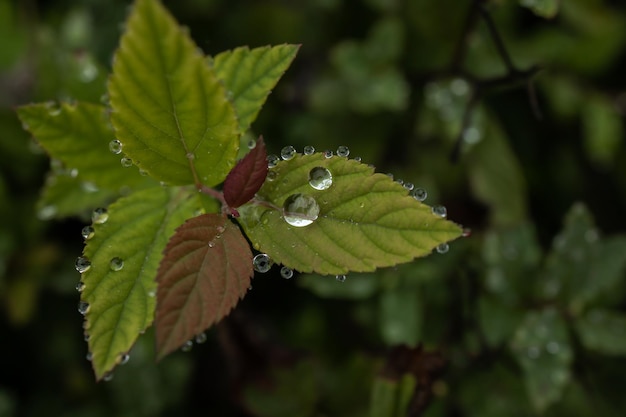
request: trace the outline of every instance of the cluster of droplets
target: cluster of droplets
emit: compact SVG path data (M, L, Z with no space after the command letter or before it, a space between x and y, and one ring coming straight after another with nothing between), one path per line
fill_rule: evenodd
M181 347L181 351L185 352L189 352L192 350L194 343L197 344L202 344L206 342L208 338L207 337L206 333L202 332L198 334L194 337L195 338L186 341Z

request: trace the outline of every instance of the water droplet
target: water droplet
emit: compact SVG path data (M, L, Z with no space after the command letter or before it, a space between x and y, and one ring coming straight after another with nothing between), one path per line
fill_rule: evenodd
M208 241L208 246L209 248L213 248L215 246L215 242L213 240L209 242Z
M132 166L133 164L132 159L127 157L122 157L120 161L122 166L126 168L128 168Z
M462 232L462 237L470 237L472 233L471 229L469 228L464 228Z
M61 114L61 107L56 103L51 101L46 104L47 109L48 107L49 115L52 116L57 116Z
M422 202L426 199L428 194L426 190L422 188L414 188L410 193L411 196L417 200L421 202Z
M342 275L336 275L336 280L342 283L345 282L346 278L347 278L346 275L340 274Z
M139 173L140 175L145 177L146 176L148 175L147 171L143 170L144 169L139 169Z
M78 272L82 274L83 273L90 269L91 265L91 263L88 258L82 256L77 258L75 263L75 267Z
M270 171L267 173L267 177L266 177L268 181L274 181L276 178L277 177L277 173L274 171Z
M273 154L271 154L267 156L268 166L268 168L274 168L280 160L281 159L277 156Z
M310 170L309 175L309 185L317 190L325 190L331 187L333 180L331 172L327 168L321 167L315 167Z
M156 296L156 290L154 289L152 289L148 291L147 295L152 298Z
M181 348L181 349L183 352L187 352L191 351L191 350L193 346L193 341L189 340L185 342Z
M281 151L281 158L284 160L289 160L293 158L296 154L296 150L293 146L289 145L290 146L285 146Z
M320 208L316 200L312 197L305 194L298 193L290 196L286 199L283 205L283 216L285 221L289 224L296 227L304 227L313 223L318 217L320 210Z
M395 182L401 185L405 184L403 183L405 182L401 179L396 179Z
M122 151L122 145L120 141L116 139L115 139L109 142L109 149L112 153L116 154L120 154Z
M315 148L312 146L308 145L304 147L303 152L306 155L313 155L311 154L315 153Z
M329 150L326 150L324 153L324 157L327 158L327 159L332 157L333 156L333 152Z
M404 188L408 190L408 191L412 191L414 188L414 184L410 183L411 182L407 182L403 184Z
M105 223L108 219L109 216L106 208L96 208L92 213L92 222L95 224L101 224Z
M78 312L82 315L86 315L89 310L90 306L89 303L82 301L81 300L78 304Z
M269 255L263 253L261 254L257 254L253 259L253 266L256 271L260 273L265 273L269 271L271 269L272 263L271 259L270 259Z
M42 207L37 213L37 215L38 219L43 220L48 220L53 218L57 213L57 207L53 205L49 205Z
M95 231L93 227L91 226L86 226L82 228L81 233L82 236L84 240L88 240L92 238L95 234Z
M247 143L247 148L251 150L255 148L257 144L256 140L252 139L249 139Z
M86 333L84 335L84 341L87 342L89 341L90 337L90 335Z
M186 158L191 161L193 161L195 158L195 154L191 152L187 152L189 153L186 153Z
M119 257L115 257L110 260L110 269L113 271L119 271L123 269L124 265L124 260Z
M93 354L90 352L89 351L86 355L86 360L88 361L92 361L93 357Z
M437 206L433 206L432 209L432 213L437 216L444 218L447 216L447 211L446 207L439 205Z
M195 342L198 344L202 344L206 342L207 341L207 337L206 333L202 332L204 333L200 333L195 336Z
M102 381L108 382L112 380L114 375L113 374L112 372L109 372L105 374L104 375L102 379L104 380Z
M286 279L289 279L293 277L293 271L291 268L284 266L283 266L280 271L281 276Z
M436 248L436 251L441 254L444 254L448 252L449 250L449 245L446 243L441 243L443 244L439 244Z
M394 179L394 175L392 173L388 173L384 175L388 176L392 181Z
M338 157L348 157L350 153L349 147L342 145L338 147L336 152Z
M76 289L79 293L83 291L85 287L85 286L84 282L80 281L76 284Z
M354 156L354 160L358 162L361 162L362 160L363 159L359 156L355 157Z
M128 353L122 353L124 354L120 354L118 360L120 365L123 365L129 362L130 356Z

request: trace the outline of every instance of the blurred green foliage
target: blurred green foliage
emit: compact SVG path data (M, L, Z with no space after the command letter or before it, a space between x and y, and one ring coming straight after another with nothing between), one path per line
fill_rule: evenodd
M626 221L626 153L624 148L626 4L587 0L484 1L515 68L522 71L536 64L542 68L533 78L542 119L536 119L523 77L489 87L487 80L511 75L483 18L468 19L476 2L452 0L304 0L296 2L236 0L189 0L164 3L209 55L242 45L253 47L289 42L302 44L298 57L267 102L252 130L263 134L272 153L289 144L299 149L310 144L321 150L346 145L364 161L428 191L428 201L447 205L449 217L472 229L471 236L451 245L449 252L372 274L352 274L342 284L329 277L297 276L285 282L277 271L255 277L253 288L236 312L210 333L207 343L153 364L153 337L148 331L132 351L130 360L109 383L94 384L76 306L74 259L80 254L82 221L41 211L40 194L55 200L54 189L46 179L49 161L21 128L14 111L16 105L51 100L100 102L127 2L102 0L45 2L0 0L0 389L0 416L216 415L231 416L529 416L621 416L626 405L620 386L626 367ZM441 354L448 366L431 368L419 349L409 350L416 361L397 361L398 343ZM62 165L52 160L52 171L59 181L73 181ZM78 195L62 195L66 204L87 205ZM458 137L462 140L458 163L449 160ZM432 402L413 402L425 394Z

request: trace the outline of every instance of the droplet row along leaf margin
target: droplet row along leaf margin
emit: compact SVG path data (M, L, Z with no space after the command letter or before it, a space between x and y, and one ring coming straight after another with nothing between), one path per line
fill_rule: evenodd
M157 179L175 185L195 184L202 183L207 186L213 186L223 181L227 174L234 165L239 143L239 131L233 107L227 98L224 87L186 32L180 27L157 0L137 0L126 25L126 29L114 58L113 73L109 83L109 92L112 110L111 118L117 137L123 145L124 152L141 168Z
M195 212L201 205L197 193L176 187L168 189L157 187L137 192L121 199L109 206L107 222L93 225L95 234L87 243L84 250L84 256L91 261L91 267L83 273L81 279L84 284L81 301L90 305L86 317L86 332L96 378L100 379L117 365L121 354L128 352L141 332L151 325L154 319L156 287L155 278L163 250L174 230ZM117 257L124 262L123 268L116 270L119 265L112 269L111 261Z
M314 197L319 205L319 217L307 227L294 227L286 223L280 210L257 204L248 204L240 208L240 222L255 248L269 254L274 261L301 272L314 272L322 274L344 274L350 271L365 272L410 261L417 257L428 255L439 244L458 238L463 230L457 225L432 213L432 208L408 196L407 190L384 174L374 173L373 168L354 160L338 157L326 158L321 154L308 155L297 155L291 160L279 162L270 172L273 180L267 181L257 194L257 200L264 200L269 205L281 207L287 198L298 193ZM333 181L332 186L326 190L317 190L309 185L309 172L316 167L325 167L332 173Z

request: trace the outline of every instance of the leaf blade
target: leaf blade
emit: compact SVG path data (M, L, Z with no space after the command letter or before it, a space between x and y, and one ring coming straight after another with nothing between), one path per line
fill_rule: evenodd
M299 49L299 45L268 46L256 48L251 50L247 47L240 47L230 51L223 52L214 57L212 64L219 78L222 79L227 88L232 94L232 100L237 112L240 131L245 132L256 118L271 91L291 64Z
M225 90L202 56L197 51L197 47L158 1L137 0L127 23L127 30L123 36L115 56L112 75L109 84L109 94L113 110L112 119L118 138L123 144L125 152L143 169L157 179L173 184L190 184L196 182L193 170L197 172L198 180L209 186L221 183L234 163L239 144L236 119L233 108L226 98Z
M266 178L268 170L266 146L262 137L257 140L255 148L250 151L231 171L226 178L223 189L224 197L230 207L236 208L248 202L256 193L261 187Z
M83 255L90 260L92 267L81 275L81 280L85 284L80 300L89 304L89 309L86 314L85 332L90 336L88 342L96 378L101 379L119 363L119 357L131 348L139 334L152 324L154 316L156 284L154 280L163 249L174 230L200 206L197 195L182 189L166 189L158 187L137 192L114 203L108 209L109 219L104 223L94 225L94 235L86 244ZM110 264L114 257L120 258L124 264L121 270L112 270Z
M247 291L253 274L252 263L252 254L248 244L237 227L218 214L206 214L190 219L178 228L167 246L157 275L158 287L156 319L157 354L159 360L227 315Z
M344 274L350 271L369 272L379 267L396 265L430 253L439 244L461 236L461 227L433 214L430 207L413 199L404 188L385 175L374 173L372 168L353 160L337 157L327 159L321 154L309 155L296 155L292 160L280 162L273 170L275 181L267 181L256 195L270 204L282 207L284 200L296 193L303 193L314 197L320 206L319 218L307 227L292 227L284 221L281 211L258 205L246 205L241 207L239 221L256 249L266 252L277 262L301 272L316 272L322 274ZM309 171L317 167L327 168L332 173L333 181L329 189L321 191L313 189L308 183Z

